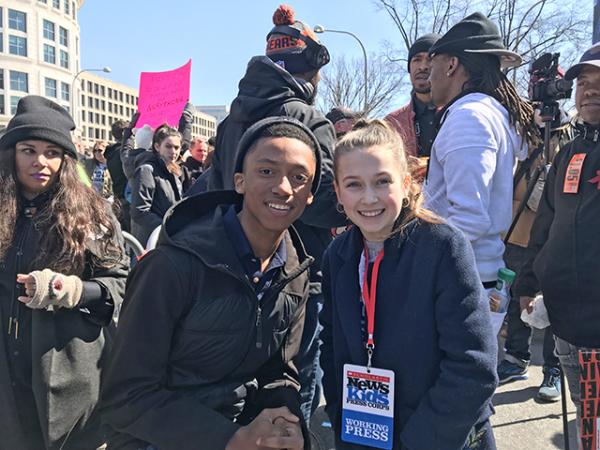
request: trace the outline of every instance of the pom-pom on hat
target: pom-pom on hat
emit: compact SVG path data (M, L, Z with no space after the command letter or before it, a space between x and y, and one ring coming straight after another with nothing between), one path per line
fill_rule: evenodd
M276 9L273 15L274 26L267 36L266 55L274 62L292 74L304 73L320 68L329 62L329 55L326 48L322 46L310 26L296 19L294 10L291 6L283 4Z
M61 106L41 96L31 95L23 97L19 100L16 113L7 125L5 133L0 139L0 152L14 147L16 143L27 140L40 140L50 142L62 148L66 154L76 159L78 158L77 152L71 136L71 131L75 129L75 124L69 113Z

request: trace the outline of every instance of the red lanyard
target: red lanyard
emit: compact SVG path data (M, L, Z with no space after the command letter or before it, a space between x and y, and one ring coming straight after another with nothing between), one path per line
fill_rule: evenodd
M367 367L370 368L373 351L375 346L374 341L375 308L376 302L377 283L379 268L385 252L382 249L377 256L374 262L371 278L371 284L369 287L368 278L368 273L369 255L367 245L364 249L365 265L362 294L367 317L367 331L368 335L366 347L367 347L368 360Z

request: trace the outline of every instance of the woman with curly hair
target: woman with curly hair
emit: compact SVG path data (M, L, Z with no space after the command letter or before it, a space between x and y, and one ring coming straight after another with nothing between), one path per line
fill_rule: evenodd
M70 133L76 126L66 110L49 100L36 96L27 96L20 100L16 112L0 141L0 405L0 434L3 448L30 450L57 448L66 449L98 448L103 442L95 407L99 395L100 375L107 358L107 346L114 315L122 300L127 269L119 226L107 202L80 181L77 170L77 154Z

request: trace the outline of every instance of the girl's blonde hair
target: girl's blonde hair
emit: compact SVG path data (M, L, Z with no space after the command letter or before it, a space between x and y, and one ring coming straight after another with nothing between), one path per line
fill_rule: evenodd
M337 183L339 163L342 156L357 149L366 149L376 146L382 147L387 151L391 152L397 162L402 180L406 174L410 175L410 171L406 156L403 142L399 134L384 121L379 119L361 119L356 123L351 131L342 137L336 146L334 156L334 174ZM421 185L412 176L406 199L408 205L404 204L402 209L407 211L400 226L404 225L414 218L418 218L424 221L434 223L441 223L442 219L432 212L423 207L423 198Z

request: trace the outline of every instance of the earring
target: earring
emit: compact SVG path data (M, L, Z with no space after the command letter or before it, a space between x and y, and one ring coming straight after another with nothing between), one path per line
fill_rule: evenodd
M345 212L342 204L338 202L336 205L336 211L341 214L345 214Z
M450 72L447 72L446 76L447 74L447 77L450 77Z
M402 206L403 208L407 208L408 207L410 203L408 198L404 198L402 202Z

